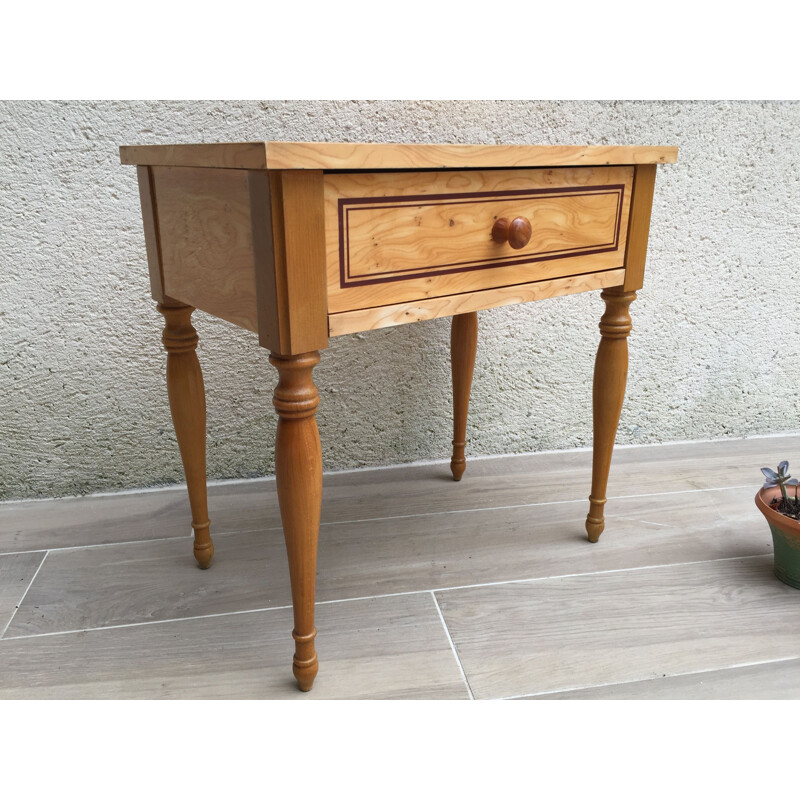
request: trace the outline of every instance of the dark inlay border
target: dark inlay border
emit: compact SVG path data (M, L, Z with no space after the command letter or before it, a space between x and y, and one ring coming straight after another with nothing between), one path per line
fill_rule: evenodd
M340 289L443 275L553 260L580 255L590 255L618 250L625 188L624 184L582 187L571 187L421 195L406 195L377 198L371 197L339 198L338 203L339 255ZM523 257L515 254L488 259L473 260L405 269L379 274L385 276L363 278L350 276L349 241L349 216L351 211L378 208L384 209L410 206L453 205L473 203L476 199L494 200L510 198L523 199L540 195L567 196L589 194L617 194L617 214L613 241L589 249L581 248L567 248L542 254L529 254Z

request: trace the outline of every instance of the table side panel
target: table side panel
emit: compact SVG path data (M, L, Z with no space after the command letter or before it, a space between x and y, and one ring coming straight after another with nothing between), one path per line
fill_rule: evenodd
M157 220L157 214L151 174L151 167L139 165L137 169L137 175L144 234L152 297L156 302L161 303L165 301Z
M626 255L626 273L624 287L625 291L636 291L643 286L644 275L656 174L656 165L643 165L635 167L635 172Z
M619 268L624 260L634 167L589 167L585 168L437 172L427 173L342 173L325 175L326 258L328 281L328 309L331 314L521 284ZM521 216L531 220L534 232L528 245L518 250L492 241L491 230L496 218Z
M152 188L158 219L158 227L164 290L167 295L251 331L258 332L254 250L251 228L248 176L247 170L151 166Z

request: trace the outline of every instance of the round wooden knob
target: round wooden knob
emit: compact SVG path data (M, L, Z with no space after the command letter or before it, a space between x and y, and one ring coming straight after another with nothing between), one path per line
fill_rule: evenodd
M530 241L532 234L532 227L530 221L524 217L517 217L510 221L505 218L497 219L492 228L492 238L496 243L501 244L507 242L514 249L520 249L526 246Z

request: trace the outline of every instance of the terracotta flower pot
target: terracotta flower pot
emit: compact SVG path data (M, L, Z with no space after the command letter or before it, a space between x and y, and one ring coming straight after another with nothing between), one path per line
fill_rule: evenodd
M780 513L769 505L775 498L781 498L781 491L779 487L774 487L769 489L762 488L755 496L755 504L765 517L768 523L772 534L774 546L775 575L783 582L800 590L800 522Z

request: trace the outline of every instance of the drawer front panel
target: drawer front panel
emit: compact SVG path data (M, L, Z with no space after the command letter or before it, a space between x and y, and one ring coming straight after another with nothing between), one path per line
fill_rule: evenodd
M513 285L623 267L633 171L632 167L592 168L541 169L411 173L346 173L325 175L326 238L329 309L331 313ZM492 227L498 218L512 219L521 216L531 221L531 240L519 250L492 240Z

